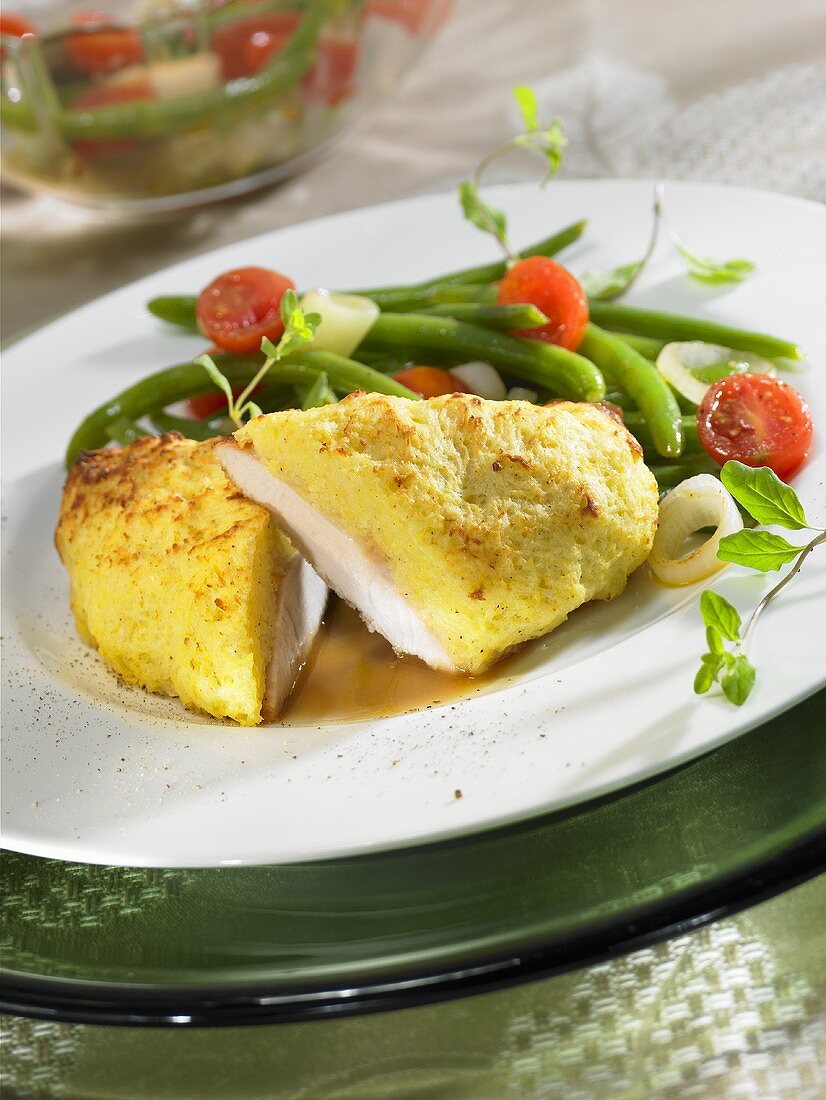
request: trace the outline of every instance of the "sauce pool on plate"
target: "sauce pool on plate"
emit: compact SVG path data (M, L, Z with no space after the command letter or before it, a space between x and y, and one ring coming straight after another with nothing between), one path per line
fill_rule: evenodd
M309 725L332 721L350 721L386 717L458 700L475 694L495 678L506 678L503 668L508 662L500 662L490 674L474 677L461 677L433 670L415 658L397 656L387 641L380 635L369 631L357 613L340 599L332 597L321 632L280 720L285 725Z

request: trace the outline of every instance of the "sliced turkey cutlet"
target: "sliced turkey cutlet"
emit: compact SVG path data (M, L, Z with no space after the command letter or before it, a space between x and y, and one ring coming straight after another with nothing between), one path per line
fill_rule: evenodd
M319 627L328 589L280 531L267 510L246 499L229 480L215 457L215 440L197 444L172 432L162 437L147 437L123 448L84 453L70 471L64 491L55 543L71 579L71 603L79 633L128 682L163 694L177 696L188 706L250 726L277 715L292 688L299 665Z
M649 553L657 523L658 489L636 442L604 407L563 401L543 408L523 402L493 402L463 393L420 402L373 394L354 394L334 405L302 411L291 410L256 418L217 449L228 475L250 498L269 507L285 531L335 591L358 610L370 628L383 634L398 652L414 654L436 669L473 674L483 671L518 644L549 632L585 601L615 597Z

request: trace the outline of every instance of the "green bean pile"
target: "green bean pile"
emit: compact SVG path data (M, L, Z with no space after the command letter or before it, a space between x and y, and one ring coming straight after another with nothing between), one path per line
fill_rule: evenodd
M541 325L547 319L532 305L496 305L496 283L505 274L506 264L501 262L470 268L411 285L376 287L349 292L372 298L382 311L352 358L314 349L292 352L272 367L254 399L264 412L322 405L358 389L415 399L419 397L390 376L408 365L424 362L449 368L470 361L484 361L495 367L508 385L530 385L540 403L557 397L586 402L609 401L621 408L626 426L638 440L662 490L696 473L719 469L699 443L695 408L674 392L656 368L655 359L668 341L705 341L775 359L800 359L796 344L764 334L744 331L705 320L591 300L589 325L577 352L512 333ZM145 432L138 422L145 419L156 432L175 430L196 440L229 433L234 425L223 415L199 422L170 414L168 406L215 390L214 384L200 364L186 362L154 373L92 411L77 429L67 449L67 466L83 451L102 447L112 440L127 442ZM157 318L186 331L199 332L195 296L156 297L147 306ZM251 382L261 364L261 355L215 354L214 361L234 389ZM580 220L523 251L522 256L553 256L580 237L586 224Z

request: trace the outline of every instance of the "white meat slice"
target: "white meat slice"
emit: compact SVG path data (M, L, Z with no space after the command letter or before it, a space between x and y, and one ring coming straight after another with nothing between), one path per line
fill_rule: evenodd
M271 657L267 667L265 692L262 713L264 720L272 721L281 713L294 686L320 628L328 596L328 586L304 559L295 554L279 584Z
M450 658L442 645L395 586L389 570L380 558L355 540L316 507L305 500L289 485L276 477L252 454L230 442L217 448L217 454L229 477L249 498L268 508L296 547L303 553L316 571L338 595L359 612L369 629L383 635L397 652L416 656L432 667L451 672L461 671Z

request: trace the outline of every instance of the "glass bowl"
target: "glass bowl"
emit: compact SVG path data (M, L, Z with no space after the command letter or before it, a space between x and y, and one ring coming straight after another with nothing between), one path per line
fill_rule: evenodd
M126 207L138 212L170 209L238 194L296 171L310 155L328 145L399 79L446 17L450 0L202 0L186 5L177 0L137 0L138 8L102 11L64 8L34 27L29 19L3 14L1 111L3 182L88 205Z

